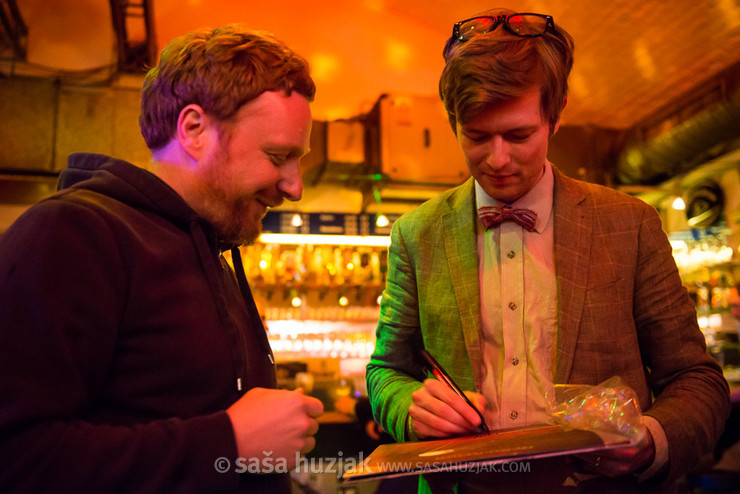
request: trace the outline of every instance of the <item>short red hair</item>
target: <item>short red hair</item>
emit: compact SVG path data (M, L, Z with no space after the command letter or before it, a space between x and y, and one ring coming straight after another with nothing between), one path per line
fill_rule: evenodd
M310 76L308 62L289 48L284 43L268 33L245 30L234 24L214 29L197 30L173 40L164 48L158 65L150 70L144 79L139 122L142 134L148 147L153 150L163 147L173 138L179 113L188 104L199 104L207 114L222 122L228 122L244 104L256 98L266 91L284 91L288 96L294 91L313 101L316 86Z

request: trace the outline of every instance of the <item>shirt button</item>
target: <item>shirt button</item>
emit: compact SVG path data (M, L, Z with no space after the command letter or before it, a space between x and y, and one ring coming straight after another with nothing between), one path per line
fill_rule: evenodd
M516 411L511 411L510 416L511 420L516 420L518 416L518 412Z
M517 366L519 362L519 359L517 357L513 357L511 360L512 365Z
M510 259L513 259L516 255L515 251L512 250L507 253L507 257Z
M516 310L517 306L514 302L510 302L508 306L511 310Z

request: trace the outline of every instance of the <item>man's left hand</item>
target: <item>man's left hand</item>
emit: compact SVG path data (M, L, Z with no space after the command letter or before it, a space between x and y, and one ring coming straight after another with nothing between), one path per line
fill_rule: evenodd
M655 456L655 446L652 436L647 427L643 426L640 435L632 447L607 450L597 453L575 455L584 463L586 470L609 477L615 477L645 470L653 463Z

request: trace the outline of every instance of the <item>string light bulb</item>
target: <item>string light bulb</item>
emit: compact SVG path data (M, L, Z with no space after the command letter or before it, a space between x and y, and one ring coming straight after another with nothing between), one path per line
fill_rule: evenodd
M376 221L376 225L379 227L387 227L390 223L388 219L384 214L380 213L377 216Z
M672 204L672 209L681 211L686 209L686 205L682 197L681 196L677 196L674 200Z

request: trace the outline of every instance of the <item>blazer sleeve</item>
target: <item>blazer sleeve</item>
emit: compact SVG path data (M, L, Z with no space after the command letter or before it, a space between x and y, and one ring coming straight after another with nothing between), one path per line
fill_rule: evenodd
M658 420L665 431L669 447L669 478L675 478L689 470L701 456L713 448L724 428L730 407L728 385L717 362L707 354L704 338L698 326L694 305L683 286L666 236L662 229L659 216L653 208L645 206L639 234L638 253L634 287L633 312L643 361L647 371L648 384L655 398L646 414Z
M417 292L417 282L411 260L405 245L401 230L402 218L393 223L388 258L389 267L386 287L382 297L380 317L376 333L376 348L367 367L366 377L368 393L374 416L380 425L399 442L412 439L407 428L408 410L412 402L411 394L421 387L425 374L415 357L423 346L421 342Z

